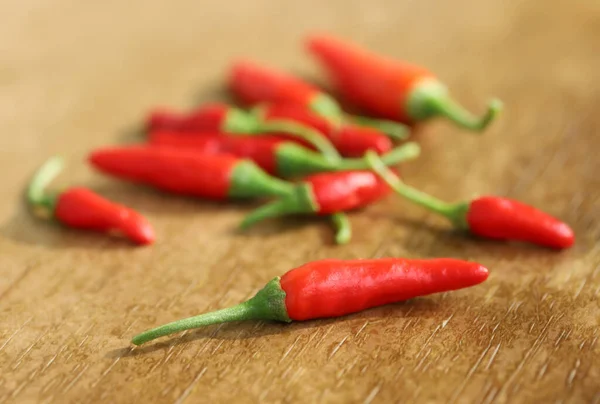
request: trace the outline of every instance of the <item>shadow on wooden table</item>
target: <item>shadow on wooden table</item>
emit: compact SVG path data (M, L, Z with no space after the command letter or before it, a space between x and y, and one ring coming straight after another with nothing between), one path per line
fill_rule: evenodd
M427 313L437 312L442 302L436 300L424 298L416 298L407 301L391 304L336 318L317 319L299 322L285 323L263 321L253 322L234 322L209 326L189 331L182 336L178 334L169 337L165 340L157 342L149 342L145 345L140 347L129 346L108 351L105 357L113 359L138 356L169 348L175 345L207 339L226 340L242 340L260 338L286 333L296 333L306 329L317 329L327 328L334 323L340 324L358 322L362 325L366 321L372 323L391 316L407 318L414 317L422 317Z

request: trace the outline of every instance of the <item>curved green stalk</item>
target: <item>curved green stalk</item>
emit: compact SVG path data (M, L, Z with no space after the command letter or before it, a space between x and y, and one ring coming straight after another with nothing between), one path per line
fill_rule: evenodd
M370 151L366 154L365 158L373 170L398 194L409 200L430 210L446 217L456 226L462 228L467 228L465 215L469 205L464 203L452 204L447 203L406 184L400 180L400 178L387 168L376 153Z
M377 158L386 166L393 166L403 162L417 158L420 154L421 148L416 142L408 142L403 145L396 148ZM369 169L370 167L369 163L363 158L349 158L341 160L336 170L340 171L353 170L360 170Z
M337 244L345 244L349 242L352 236L352 231L350 223L348 217L345 213L340 212L333 214L332 213L331 218L336 229L335 240Z
M450 96L445 86L435 80L426 80L416 86L412 91L407 101L406 109L410 117L415 120L421 120L430 118L436 116L443 116L451 120L460 126L473 131L481 131L487 127L494 119L501 110L503 105L501 101L497 99L490 100L486 113L480 117L476 117L453 100Z
M307 141L311 144L329 160L332 161L337 161L341 160L340 154L331 142L319 132L315 130L292 120L282 119L276 119L267 121L261 123L259 127L261 132L281 132Z
M291 142L287 142L278 148L276 153L277 159L277 172L280 177L290 177L307 175L319 172L355 170L365 170L370 168L364 158L345 158L339 161L333 162L326 159L321 155L300 145ZM420 153L420 149L419 145L413 142L409 142L386 153L381 158L386 165L391 166L416 158Z
M377 119L363 116L347 115L353 123L361 126L370 127L384 133L394 140L406 140L409 136L409 130L408 126L402 124L394 121L389 120Z
M51 209L54 205L55 197L46 193L46 188L62 170L64 165L62 158L58 156L56 156L46 161L36 172L27 189L27 199L29 204L33 206L39 206Z
M289 316L285 304L285 293L280 285L280 278L278 277L272 280L251 299L235 306L172 322L144 332L135 336L132 340L132 344L139 345L157 338L182 331L227 322L247 320L273 320L287 322L292 322Z
M341 108L337 102L337 101L327 94L323 93L318 93L312 100L309 105L310 109L326 119L336 126L340 126L342 124L342 120L343 114Z

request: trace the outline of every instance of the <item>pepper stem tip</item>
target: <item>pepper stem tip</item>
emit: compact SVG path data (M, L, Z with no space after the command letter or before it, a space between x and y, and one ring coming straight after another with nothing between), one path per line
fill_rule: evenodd
M51 208L55 199L46 192L46 188L62 170L64 166L64 162L61 156L55 156L47 160L38 170L37 170L27 188L27 199L30 206Z

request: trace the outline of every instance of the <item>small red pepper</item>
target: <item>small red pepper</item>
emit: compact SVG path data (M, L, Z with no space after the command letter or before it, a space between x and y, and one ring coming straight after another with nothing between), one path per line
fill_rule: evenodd
M557 249L563 249L572 246L574 242L574 233L568 225L533 207L512 199L490 196L479 197L469 202L450 204L437 199L405 184L381 162L376 154L369 152L366 158L371 166L392 189L405 198L446 217L458 228L467 230L476 235L487 238L503 240L513 240L527 242Z
M438 81L431 72L423 68L379 56L357 46L328 35L316 35L307 39L307 46L310 51L321 63L328 72L338 90L344 96L351 102L377 116L409 123L423 120L439 115L444 116L462 127L476 131L483 130L494 118L502 107L501 101L495 99L490 102L487 113L479 119L474 117L451 99L445 86Z
M227 322L249 320L269 320L287 322L344 316L371 308L403 301L421 296L467 288L481 283L487 279L489 274L488 269L477 263L454 259L421 259L383 258L381 259L349 260L336 260L330 259L311 262L291 270L282 276L273 279L251 299L235 306L177 321L143 332L132 339L132 344L139 345L160 337L187 330Z
M258 222L269 218L273 218L291 214L304 214L331 215L336 229L336 243L341 244L348 242L351 237L351 228L346 216L339 214L342 212L362 208L388 195L392 191L387 183L375 173L371 171L361 170L363 171L349 171L322 173L306 177L296 188L294 193L262 206L251 213L242 221L241 228L246 229ZM414 156L418 155L420 150L418 145L414 143L409 143L405 145L405 151Z
M265 133L284 133L291 138L300 140L312 146L333 162L341 157L331 142L320 133L311 128L289 119L272 119L267 122L259 117L256 113L246 111L220 103L213 103L204 105L187 114L179 114L164 110L158 110L151 113L148 119L147 128L150 132L158 130L168 130L186 132L207 132L252 135L261 135Z
M272 136L256 137L209 133L187 133L164 131L154 131L149 136L150 144L157 146L191 150L208 154L229 153L239 157L252 160L267 173L281 177L291 177L302 176L318 172L367 169L368 165L363 158L345 159L334 161L328 160L321 155L300 145ZM381 160L387 165L394 165L411 158L416 157L412 143L408 143L409 146L404 145L383 155Z
M259 119L267 122L277 120L291 120L302 124L316 130L327 138L334 146L342 156L349 157L362 157L367 150L374 150L380 154L384 153L392 149L393 145L389 138L381 132L375 129L368 127L344 124L336 127L326 120L304 108L289 104L287 105L279 105L272 104L261 106L255 109L255 113L260 117ZM286 138L297 141L299 140L285 136Z
M62 159L56 157L47 161L37 172L28 189L28 202L34 209L43 209L48 212L58 221L69 227L90 230L104 233L117 231L135 243L143 245L153 243L155 238L154 232L151 226L143 216L133 210L121 205L112 202L98 195L86 188L78 187L71 188L56 195L49 195L45 192L45 188L62 170Z
M248 60L241 60L234 63L231 68L229 80L230 89L245 103L252 105L265 103L280 105L293 105L313 112L327 119L333 127L338 127L342 124L343 113L338 103L331 97L315 86L283 72ZM407 128L395 122L370 119L363 117L354 117L353 120L360 124L373 127L395 138L405 139L407 135Z
M153 186L159 189L179 194L201 197L216 200L224 200L230 198L241 198L291 195L294 191L294 185L269 175L251 161L227 154L210 155L187 150L163 147L132 146L128 147L99 149L91 153L89 160L97 168L106 173L123 179Z

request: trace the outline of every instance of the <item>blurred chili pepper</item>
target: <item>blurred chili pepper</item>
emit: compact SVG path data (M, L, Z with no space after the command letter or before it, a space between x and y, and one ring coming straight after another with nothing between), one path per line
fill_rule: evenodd
M144 245L153 243L155 238L154 232L151 226L143 216L133 210L121 205L112 202L94 193L88 189L80 187L74 187L54 195L47 194L45 190L48 185L60 172L63 166L62 159L58 157L54 157L46 162L38 171L29 185L27 195L30 206L36 210L43 209L51 214L56 220L69 227L89 230L104 233L117 231L135 243Z
M443 115L462 127L476 131L484 130L502 108L501 102L495 99L490 102L487 113L482 118L476 118L451 99L445 86L438 81L431 72L423 68L376 55L355 45L327 35L315 35L308 38L306 42L308 49L321 63L328 72L336 87L349 101L375 115L408 123Z
M180 114L164 110L157 110L151 113L148 119L147 126L150 132L158 130L167 130L187 132L216 132L233 134L254 135L261 135L265 133L284 133L288 137L310 145L320 152L331 161L340 160L340 155L328 139L321 133L309 127L288 119L272 119L267 122L254 113L246 111L220 103L213 103L204 105L187 114Z
M366 260L336 260L330 259L311 262L291 270L282 276L273 279L251 299L236 306L173 322L141 333L132 339L132 344L139 345L163 336L190 329L227 322L247 320L272 320L284 322L301 321L322 318L338 317L371 308L423 296L470 287L481 283L488 278L489 270L478 263L447 258L425 260L397 258L383 258Z
M291 177L302 176L318 172L367 169L368 165L363 158L345 159L332 162L326 159L321 155L302 146L277 137L249 137L210 133L187 133L164 131L155 131L150 134L149 138L150 144L157 146L164 146L181 149L194 150L202 153L211 154L228 153L254 161L257 165L270 174L282 177ZM382 156L382 161L387 165L395 165L414 157L414 148L411 143L407 144L389 152Z
M366 158L381 178L400 195L411 201L446 217L458 228L466 230L478 236L495 239L523 241L558 249L563 249L572 246L574 242L574 235L572 230L568 225L533 207L512 199L490 196L480 197L468 202L449 204L422 192L405 184L392 172L388 170L375 153L369 152Z
M269 175L251 161L228 154L204 154L188 150L163 147L131 146L130 147L108 148L93 151L88 158L96 168L107 174L131 181L146 184L169 192L218 200L233 198L242 198L276 196L286 196L294 193L294 185Z
M325 118L335 128L339 127L342 123L344 115L338 103L327 94L311 84L283 72L257 63L249 60L241 60L233 63L230 72L229 82L231 90L246 104L254 105L264 103L280 105L293 105L317 114ZM395 138L406 139L408 131L406 127L396 122L358 117L353 117L352 120L364 126L370 126Z

